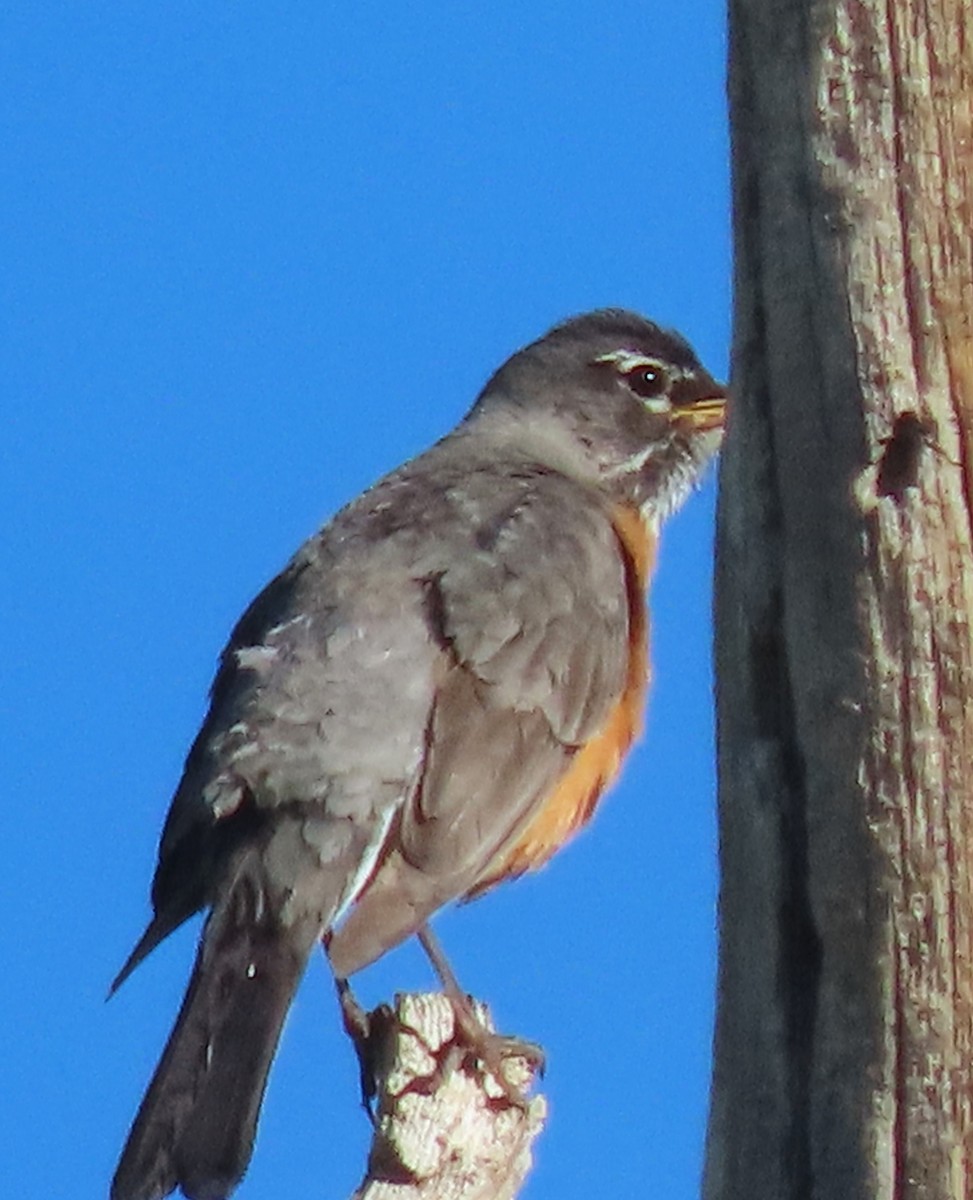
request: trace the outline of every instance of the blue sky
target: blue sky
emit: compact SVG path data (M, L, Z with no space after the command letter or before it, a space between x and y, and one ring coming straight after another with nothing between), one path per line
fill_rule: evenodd
M16 4L3 15L2 329L0 476L5 834L0 843L5 1044L0 1193L45 1199L101 1196L181 996L198 927L177 934L105 1005L105 988L145 923L157 835L223 641L240 609L319 523L366 484L452 426L503 357L563 316L602 304L628 305L686 332L715 374L728 369L729 266L723 7L712 0L604 0L598 5L324 3L123 5ZM500 1027L546 1045L551 1118L526 1195L531 1200L633 1194L683 1200L697 1195L707 1099L715 948L715 834L710 665L713 478L667 529L652 602L654 684L646 737L591 828L542 873L441 917L436 925L464 985L491 1004ZM243 1200L345 1197L359 1179L369 1129L356 1108L356 1077L322 962L313 963L285 1031ZM368 1005L431 982L420 952L405 946L357 980Z

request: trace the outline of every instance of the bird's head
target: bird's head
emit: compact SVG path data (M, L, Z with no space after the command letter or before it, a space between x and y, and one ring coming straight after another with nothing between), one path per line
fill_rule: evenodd
M721 443L727 390L707 372L683 337L627 310L602 309L567 320L512 356L490 379L467 418L467 424L488 428L511 449L628 500L660 521L684 499Z

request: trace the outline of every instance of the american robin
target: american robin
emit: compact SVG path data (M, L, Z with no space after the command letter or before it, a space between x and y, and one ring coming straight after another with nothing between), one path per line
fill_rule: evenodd
M306 544L245 611L222 654L207 715L190 752L164 827L152 890L153 918L113 985L113 991L157 944L196 911L209 909L186 998L127 1140L112 1186L112 1200L157 1200L179 1186L192 1200L218 1200L230 1194L248 1166L262 1095L286 1013L314 945L325 938L335 975L344 979L420 929L437 908L540 866L586 821L640 729L648 675L646 593L661 523L685 498L720 442L726 396L681 337L625 310L600 310L566 321L511 357L490 379L468 414L450 434L360 495Z

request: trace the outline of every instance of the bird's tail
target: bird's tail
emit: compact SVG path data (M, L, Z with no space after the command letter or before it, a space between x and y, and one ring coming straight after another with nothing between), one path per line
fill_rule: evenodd
M179 1185L190 1200L224 1200L242 1177L250 1160L262 1096L287 1012L320 927L312 921L284 927L246 886L239 887L209 917L182 1008L127 1139L112 1185L111 1200L159 1200Z

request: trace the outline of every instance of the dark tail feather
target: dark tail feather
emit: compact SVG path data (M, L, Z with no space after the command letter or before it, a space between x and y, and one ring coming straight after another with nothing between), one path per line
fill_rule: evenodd
M190 983L175 1025L133 1125L113 1181L110 1200L160 1200L179 1185L191 1200L224 1200L241 1179L250 1160L261 1101L286 1014L318 933L317 925L283 928L275 921L271 926L261 905L242 904L240 893L208 920Z

